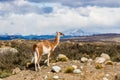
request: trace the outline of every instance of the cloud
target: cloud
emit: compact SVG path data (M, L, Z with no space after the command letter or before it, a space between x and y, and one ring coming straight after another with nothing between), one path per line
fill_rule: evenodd
M120 1L118 0L27 0L27 1L39 3L40 2L41 4L41 2L45 3L43 2L55 3L53 2L57 3L61 3L61 4L73 7L86 6L95 6L108 7L120 7Z
M0 14L3 15L7 15L11 13L20 14L32 13L33 12L40 13L41 9L40 11L40 8L34 5L33 4L26 1L20 0L18 1L14 0L16 1L12 1L3 3L1 1L0 5L0 9L1 13Z
M22 0L16 1L18 0L14 0L12 1L0 2L0 33L2 33L17 34L15 33L27 35L28 34L51 34L56 32L57 31L62 31L73 28L80 28L90 32L120 32L120 27L119 29L120 21L120 17L119 15L120 11L120 7L109 7L91 6L86 6L72 7L64 5L60 3L47 3L33 3L26 0ZM94 2L98 0L92 0ZM112 3L112 0L111 1Z

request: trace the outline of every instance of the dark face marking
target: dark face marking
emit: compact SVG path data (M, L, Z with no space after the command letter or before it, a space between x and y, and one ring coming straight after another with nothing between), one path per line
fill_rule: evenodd
M64 36L64 34L60 32L59 31L60 35Z

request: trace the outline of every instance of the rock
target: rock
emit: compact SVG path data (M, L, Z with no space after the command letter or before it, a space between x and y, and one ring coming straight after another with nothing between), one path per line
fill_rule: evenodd
M108 60L110 60L110 56L107 54L103 53L102 52L101 57L97 57L95 60L96 63L103 63Z
M20 68L16 67L18 68L13 69L12 74L16 74L20 72L21 71Z
M61 62L66 61L68 60L68 57L67 56L63 54L59 54L57 58L57 61L63 61Z
M0 48L0 53L3 54L14 53L18 53L18 50L14 48L10 47L2 47L4 48Z
M81 60L83 62L87 62L88 60L88 58L84 57L82 57Z
M53 76L53 79L58 80L59 78L59 76Z
M72 65L73 68L76 69L79 67L76 65Z
M61 67L57 66L53 66L52 69L53 72L57 72L56 73L61 71Z
M94 60L92 59L88 59L88 62L92 62Z
M43 78L45 80L47 80L48 76L46 75L44 75Z
M101 56L102 57L106 59L106 60L110 60L110 56L108 54L102 53Z
M108 78L104 77L103 76L103 80L108 80Z
M82 43L78 43L79 46L83 46L85 44Z
M83 69L83 66L80 66L81 69Z
M75 69L73 72L73 73L78 74L82 72L80 69Z
M103 63L107 60L103 57L97 57L95 60L96 63Z
M106 77L109 77L111 75L109 74L105 74Z

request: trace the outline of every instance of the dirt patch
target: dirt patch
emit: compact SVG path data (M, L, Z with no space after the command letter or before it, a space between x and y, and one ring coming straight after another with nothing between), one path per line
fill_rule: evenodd
M115 80L116 75L119 74L120 74L120 63L114 62L113 61L113 65L107 65L103 64L104 66L104 67L100 69L96 69L95 67L95 63L94 62L88 63L90 62L82 63L81 62L76 60L72 60L72 61L63 62L51 63L49 67L44 65L42 66L41 67L41 71L37 72L34 71L29 69L27 70L23 70L20 72L16 74L6 78L3 79L6 80L54 80L53 77L53 76L57 76L60 77L56 80ZM66 67L74 65L78 66L78 69L82 70L80 71L82 72L78 74L72 73L65 73L64 71ZM51 72L52 65L53 66L56 65L60 67L61 67L62 70L60 70L62 71L57 73Z

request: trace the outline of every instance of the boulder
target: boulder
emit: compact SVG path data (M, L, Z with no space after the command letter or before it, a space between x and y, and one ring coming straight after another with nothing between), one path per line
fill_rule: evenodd
M106 60L110 60L110 56L108 54L102 53L101 56L102 57L106 59Z
M103 80L110 80L106 77L103 77Z
M81 60L83 62L87 62L88 60L88 58L84 57L82 57Z
M79 67L76 65L72 65L73 68L76 69Z
M43 78L45 80L47 80L48 76L46 75L44 75Z
M101 56L96 58L95 61L97 63L103 63L107 61L108 60L110 60L110 56L108 54L102 53Z
M78 74L82 72L80 69L74 69L73 73Z
M53 66L52 68L52 72L56 72L57 73L61 71L61 67L57 66Z
M4 48L0 48L0 54L4 54L13 53L18 53L18 50L14 48L10 47L2 47Z
M97 57L95 60L96 63L103 63L107 60L103 57Z
M68 57L67 56L63 54L59 54L57 57L57 61L62 61L63 62L68 60Z
M13 69L12 74L16 74L20 72L21 71L20 68L16 67L18 68Z
M58 80L59 78L59 76L53 76L53 79Z
M88 62L92 62L94 60L92 59L88 59Z

